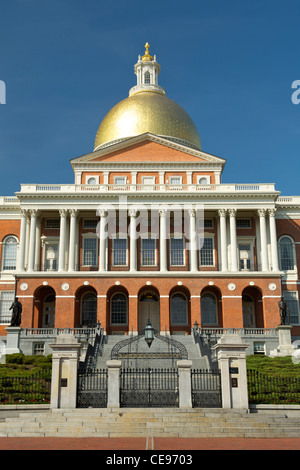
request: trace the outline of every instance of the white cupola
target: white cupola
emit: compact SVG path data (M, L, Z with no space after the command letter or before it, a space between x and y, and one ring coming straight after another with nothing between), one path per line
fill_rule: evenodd
M148 41L145 45L145 54L141 57L139 54L138 61L134 67L134 71L137 77L137 85L131 88L129 92L129 96L130 96L138 92L150 91L165 95L165 90L158 85L158 76L160 72L160 65L156 61L156 56L152 57L149 52L149 44Z

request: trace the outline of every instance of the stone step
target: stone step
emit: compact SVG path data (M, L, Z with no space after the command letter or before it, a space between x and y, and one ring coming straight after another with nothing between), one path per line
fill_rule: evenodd
M39 436L72 437L133 437L154 436L161 437L261 437L269 438L292 437L300 437L300 420L296 418L287 418L283 415L262 415L248 413L244 410L204 409L178 409L148 408L88 409L60 410L49 410L45 412L28 413L23 412L17 417L6 418L0 425L0 437Z

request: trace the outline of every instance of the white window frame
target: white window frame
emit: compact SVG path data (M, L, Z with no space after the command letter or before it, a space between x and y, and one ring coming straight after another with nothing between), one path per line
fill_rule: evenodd
M128 267L128 239L127 235L123 233L119 233L119 234L112 238L112 258L111 263L113 267ZM114 243L116 239L121 239L126 240L126 249L125 247L126 253L126 264L114 264Z
M299 301L299 297L298 292L297 290L293 291L289 290L286 290L282 292L285 302L287 302L290 300L297 301L298 320L298 323L290 323L293 325L298 325L300 324L300 320ZM289 294L293 294L295 298L294 299L290 298L289 300ZM287 316L289 319L290 313L290 312L287 312Z
M19 242L18 238L14 235L7 235L4 239L2 243L1 265L1 270L3 273L4 274L9 274L15 271L16 271L17 267L19 250ZM16 267L13 269L4 269L5 253L6 244L6 240L10 238L12 238L14 239L16 243L11 244L14 245L16 245Z
M204 232L203 236L199 235L199 244L198 242L199 250L199 266L202 267L215 267L215 234L211 233ZM201 239L207 239L211 239L212 241L213 264L201 264L201 244L200 246L201 240Z
M10 312L9 309L14 300L15 294L14 290L3 290L5 291L0 291L0 324L4 325L5 324L10 324L12 315L12 309ZM3 299L3 295L4 293L8 293L11 294L11 300L7 300L10 304L8 308L8 313L4 316L9 318L9 321L7 322L2 321L2 311L3 303L2 305Z
M99 240L97 236L95 236L95 233L84 233L86 234L82 234L82 261L81 266L84 267L96 267L98 266L99 248L99 243L97 243L97 240ZM84 254L85 250L84 249L84 245L85 239L95 239L96 241L96 263L95 265L91 264L84 264Z
M278 254L280 270L281 270L288 274L293 273L297 273L297 262L295 246L295 242L293 238L289 235L285 234L278 239ZM294 268L289 270L285 270L282 268L282 264L280 246L280 242L283 238L287 238L290 239L292 248L293 258Z
M157 240L158 239L147 236L149 237L141 237L141 266L144 267L156 267L157 265ZM143 249L142 244L143 246L143 240L148 240L150 239L154 241L154 252L155 264L146 264L146 265L142 263L143 259L143 253L142 255Z
M169 258L170 266L173 267L185 267L186 265L186 243L185 238L183 234L173 233L175 234L172 234L169 240L170 240L169 249ZM182 239L183 241L183 257L184 263L182 264L172 264L172 257L171 240L173 240L174 239Z

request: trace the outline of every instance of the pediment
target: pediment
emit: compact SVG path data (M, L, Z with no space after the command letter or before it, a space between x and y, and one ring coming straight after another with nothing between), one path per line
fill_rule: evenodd
M196 163L214 163L222 166L226 163L224 159L170 140L147 133L136 137L130 138L109 146L71 160L72 167L78 164L91 163L99 164L104 163L121 163L119 164L134 163L152 164L155 163Z

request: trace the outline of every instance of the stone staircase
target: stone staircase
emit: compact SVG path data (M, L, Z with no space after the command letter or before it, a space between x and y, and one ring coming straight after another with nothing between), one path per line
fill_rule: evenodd
M138 367L152 367L159 368L176 367L177 358L169 359L143 359L142 357L136 358L136 356L148 355L150 353L161 354L165 353L178 352L175 348L158 338L155 338L150 349L143 338L143 336L129 345L125 346L120 350L121 352L130 353L133 357L129 359L122 359L123 365L125 367L137 368ZM183 344L187 350L188 354L188 359L193 361L192 368L209 369L209 364L207 356L201 356L199 345L195 343L192 335L179 335L170 337ZM104 345L102 355L98 357L96 367L98 369L106 367L106 361L111 359L111 352L114 346L119 342L128 339L128 336L120 335L108 335L104 337Z
M20 412L18 417L4 418L0 423L0 437L151 437L222 438L226 437L263 438L287 438L300 436L300 418L288 418L284 415L266 414L252 414L240 410L208 409L145 408L95 409L84 409L65 410L59 409L32 413Z

